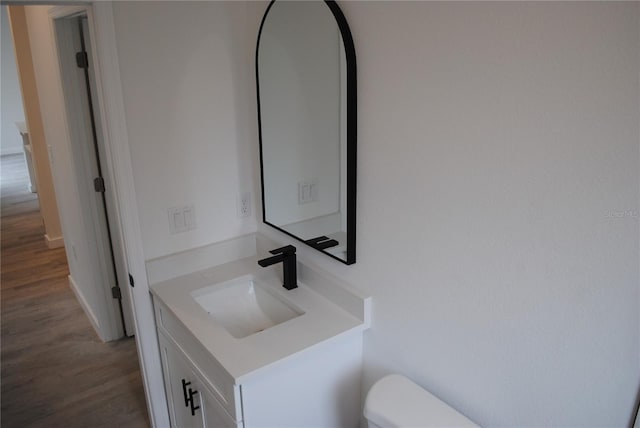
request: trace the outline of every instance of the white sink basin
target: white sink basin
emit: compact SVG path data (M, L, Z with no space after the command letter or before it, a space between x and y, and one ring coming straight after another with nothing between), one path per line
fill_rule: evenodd
M221 325L235 338L243 338L262 331L304 314L304 312L296 308L271 291L267 285L262 285L251 276L246 276L222 283L207 287L191 292L192 297L215 321Z

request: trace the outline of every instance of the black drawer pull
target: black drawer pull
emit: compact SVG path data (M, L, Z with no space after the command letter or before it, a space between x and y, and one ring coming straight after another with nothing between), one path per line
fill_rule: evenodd
M192 390L190 387L189 389L189 397L191 412L192 416L195 416L195 411L198 409L200 409L200 406L194 406L194 400L193 396L199 393L198 392L197 390Z
M190 388L186 388L192 383L185 380L187 379L182 379L182 385L184 398L186 407L190 407L191 412L192 416L195 416L195 411L201 408L199 406L195 406L194 400L194 396L199 392Z
M190 398L188 395L187 390L187 386L191 384L191 382L186 382L186 380L184 379L182 379L183 396L184 396L185 403L185 407L188 407ZM190 391L191 391L190 387L189 390Z

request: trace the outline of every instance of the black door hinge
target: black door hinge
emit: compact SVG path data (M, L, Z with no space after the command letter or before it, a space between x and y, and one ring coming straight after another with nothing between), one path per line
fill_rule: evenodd
M87 52L82 52L82 51L76 53L76 63L78 68L84 69L88 69L89 64Z
M101 177L97 177L93 179L94 186L94 190L97 192L103 193L105 192L105 188L104 179Z
M111 288L112 293L112 297L115 299L121 299L122 297L120 289L118 286L115 286Z
M134 281L134 279L130 273L129 275L129 282L131 287L134 287L135 286Z

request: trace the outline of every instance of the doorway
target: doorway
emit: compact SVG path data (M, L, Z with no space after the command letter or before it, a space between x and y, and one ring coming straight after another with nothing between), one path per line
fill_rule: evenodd
M9 6L11 26L27 124L34 153L39 153L37 169L51 167L52 179L39 180L39 188L44 183L51 187L51 195L55 198L64 235L64 244L69 266L69 283L84 311L102 340L108 341L134 334L133 312L129 293L122 293L123 286L128 287L128 276L112 182L113 175L106 155L99 104L100 78L93 69L94 57L90 6ZM85 68L78 67L78 60L82 54L85 60ZM42 213L47 225L47 211Z
M91 30L86 10L76 11L63 8L52 16L62 84L75 180L78 185L78 193L84 218L89 225L89 235L94 244L93 250L97 260L96 266L108 301L114 306L111 310L118 320L118 336L130 336L134 334L133 313L129 293L123 292L123 288L129 285L118 233L119 226L115 198L108 168L103 159L107 159L97 91L99 82L95 70Z
M115 425L148 426L143 385L134 339L114 340L133 333L133 323L127 324L126 313L119 308L121 301L113 298L106 267L122 288L128 276L119 239L106 239L99 244L95 236L108 237L119 232L118 226L107 222L111 215L117 215L117 205L109 206L109 192L96 192L91 179L88 187L95 190L87 195L98 201L93 206L85 203L91 199L82 193L84 184L66 179L97 171L108 184L110 167L97 156L103 152L99 113L95 114L93 131L90 111L84 124L98 138L86 140L82 147L70 138L47 138L50 163L64 174L65 181L54 175L65 236L65 249L49 250L43 239L43 226L36 200L34 208L2 220L2 393L2 422L8 426L29 426L35 423L50 426L72 424L82 426ZM89 6L56 8L56 6L10 6L21 19L20 26L12 21L12 27L22 26L23 46L41 51L28 52L32 84L35 89L34 69L48 76L49 81L38 80L40 100L36 110L42 111L47 128L64 129L70 135L75 128L74 117L67 114L67 102L74 96L68 92L57 98L62 114L52 113L50 82L57 80L58 87L63 86L56 52L47 52L57 60L45 65L30 62L38 55L42 58L43 46L51 51L63 37L48 37L55 43L30 43L27 27L27 14L30 19L28 29L33 30L42 41L42 33L53 34L58 23L64 22L84 31L88 37L74 39L77 44L85 41L87 56L91 57L91 30L87 20L83 24L81 8L86 18ZM68 144L69 162L51 146ZM67 261L76 255L78 260L70 260L82 271L75 275L67 269ZM85 98L75 101L87 107L97 102L85 91ZM101 212L105 221L99 228L94 217L86 217ZM2 191L4 212L6 193ZM80 80L90 92L86 81ZM93 163L87 160L92 153ZM95 75L89 78L98 81Z

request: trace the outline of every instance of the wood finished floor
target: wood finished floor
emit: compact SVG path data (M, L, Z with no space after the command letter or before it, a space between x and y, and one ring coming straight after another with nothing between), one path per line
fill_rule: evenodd
M3 428L46 427L149 427L134 338L107 343L101 342L82 310L68 284L68 270L64 248L49 250L44 241L44 230L36 196L28 191L26 169L22 155L0 157L1 222L0 300L1 344L1 406L0 423Z

